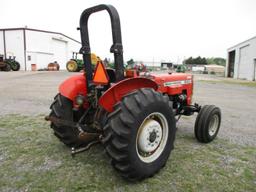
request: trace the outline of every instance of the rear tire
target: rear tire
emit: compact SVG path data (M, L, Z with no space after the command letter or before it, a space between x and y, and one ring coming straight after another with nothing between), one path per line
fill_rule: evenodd
M77 72L78 70L78 65L76 61L72 60L68 61L66 65L66 69L70 72Z
M19 62L15 61L12 61L12 63L10 63L11 69L14 71L19 71L20 70L20 66Z
M141 180L145 178L153 176L156 173L163 167L164 167L173 148L176 130L176 123L172 109L172 105L167 96L164 96L160 93L153 90L153 89L144 88L135 91L123 97L122 101L115 105L115 110L108 115L107 123L103 130L104 134L103 143L106 151L112 160L113 167L124 177L130 180Z
M60 94L57 94L54 99L54 101L50 107L51 111L50 115L48 116L51 116L70 121L73 121L74 117L74 113L72 109L73 106L72 101L65 97ZM79 140L78 136L78 132L79 131L74 128L66 126L59 125L52 122L51 123L51 127L54 131L54 135L62 142L69 147L78 147L82 145L84 143Z
M7 62L6 65L3 70L4 71L8 72L11 71L11 67Z
M221 121L221 112L219 108L213 105L207 105L203 106L198 115L196 119L194 130L195 135L197 140L200 142L204 143L208 143L214 140L216 137L218 133L220 127Z

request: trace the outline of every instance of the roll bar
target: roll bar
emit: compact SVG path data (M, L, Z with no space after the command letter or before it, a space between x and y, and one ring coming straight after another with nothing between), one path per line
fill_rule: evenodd
M114 53L114 63L116 74L116 80L119 81L123 79L124 79L124 73L123 54L123 50L121 32L120 22L119 15L116 9L112 5L108 5L102 4L84 10L80 18L80 29L82 44L82 48L80 49L80 53L83 54L83 58L85 66L87 85L88 89L88 83L92 81L92 76L91 55L90 57L91 52L90 45L88 29L88 20L91 14L101 11L106 10L108 13L110 17L111 21L113 44L110 49L110 53Z

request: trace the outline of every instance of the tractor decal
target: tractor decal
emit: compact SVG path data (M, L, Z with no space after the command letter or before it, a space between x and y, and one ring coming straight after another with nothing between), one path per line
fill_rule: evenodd
M192 82L192 80L180 80L182 81L178 81L168 82L164 83L164 86L167 87L175 85L180 85L191 84Z

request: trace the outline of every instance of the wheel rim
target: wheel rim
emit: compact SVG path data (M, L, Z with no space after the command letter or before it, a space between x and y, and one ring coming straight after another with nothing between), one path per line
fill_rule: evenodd
M73 63L69 64L68 69L69 67L69 70L73 71L75 67Z
M75 71L76 69L76 63L73 61L69 61L68 65L67 66L68 70L71 71Z
M168 124L166 119L164 115L160 113L156 112L154 112L147 116L142 123L137 133L136 142L136 149L138 157L144 162L146 163L150 163L156 160L162 153L165 148L168 138Z
M18 65L16 64L17 63L13 64L13 69L16 70L18 69Z
M219 126L219 117L216 113L215 115L213 115L211 120L209 124L209 135L212 136L216 134L214 133L216 133Z

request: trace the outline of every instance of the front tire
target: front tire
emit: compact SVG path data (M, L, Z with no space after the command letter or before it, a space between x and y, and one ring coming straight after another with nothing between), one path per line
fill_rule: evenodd
M196 119L194 130L196 138L198 141L204 143L208 143L214 140L216 137L218 133L220 127L221 121L221 112L219 108L213 105L206 105L204 106L203 106L198 115Z
M107 123L104 129L104 136L103 143L107 153L112 160L113 167L124 177L131 180L140 180L152 176L157 172L165 165L170 153L173 148L176 130L176 123L170 102L167 96L164 96L160 93L153 90L153 89L144 88L135 91L123 97L122 101L117 104L114 111L108 115Z
M11 69L14 71L19 71L20 70L20 66L19 62L15 61L12 61L12 63L10 63Z

